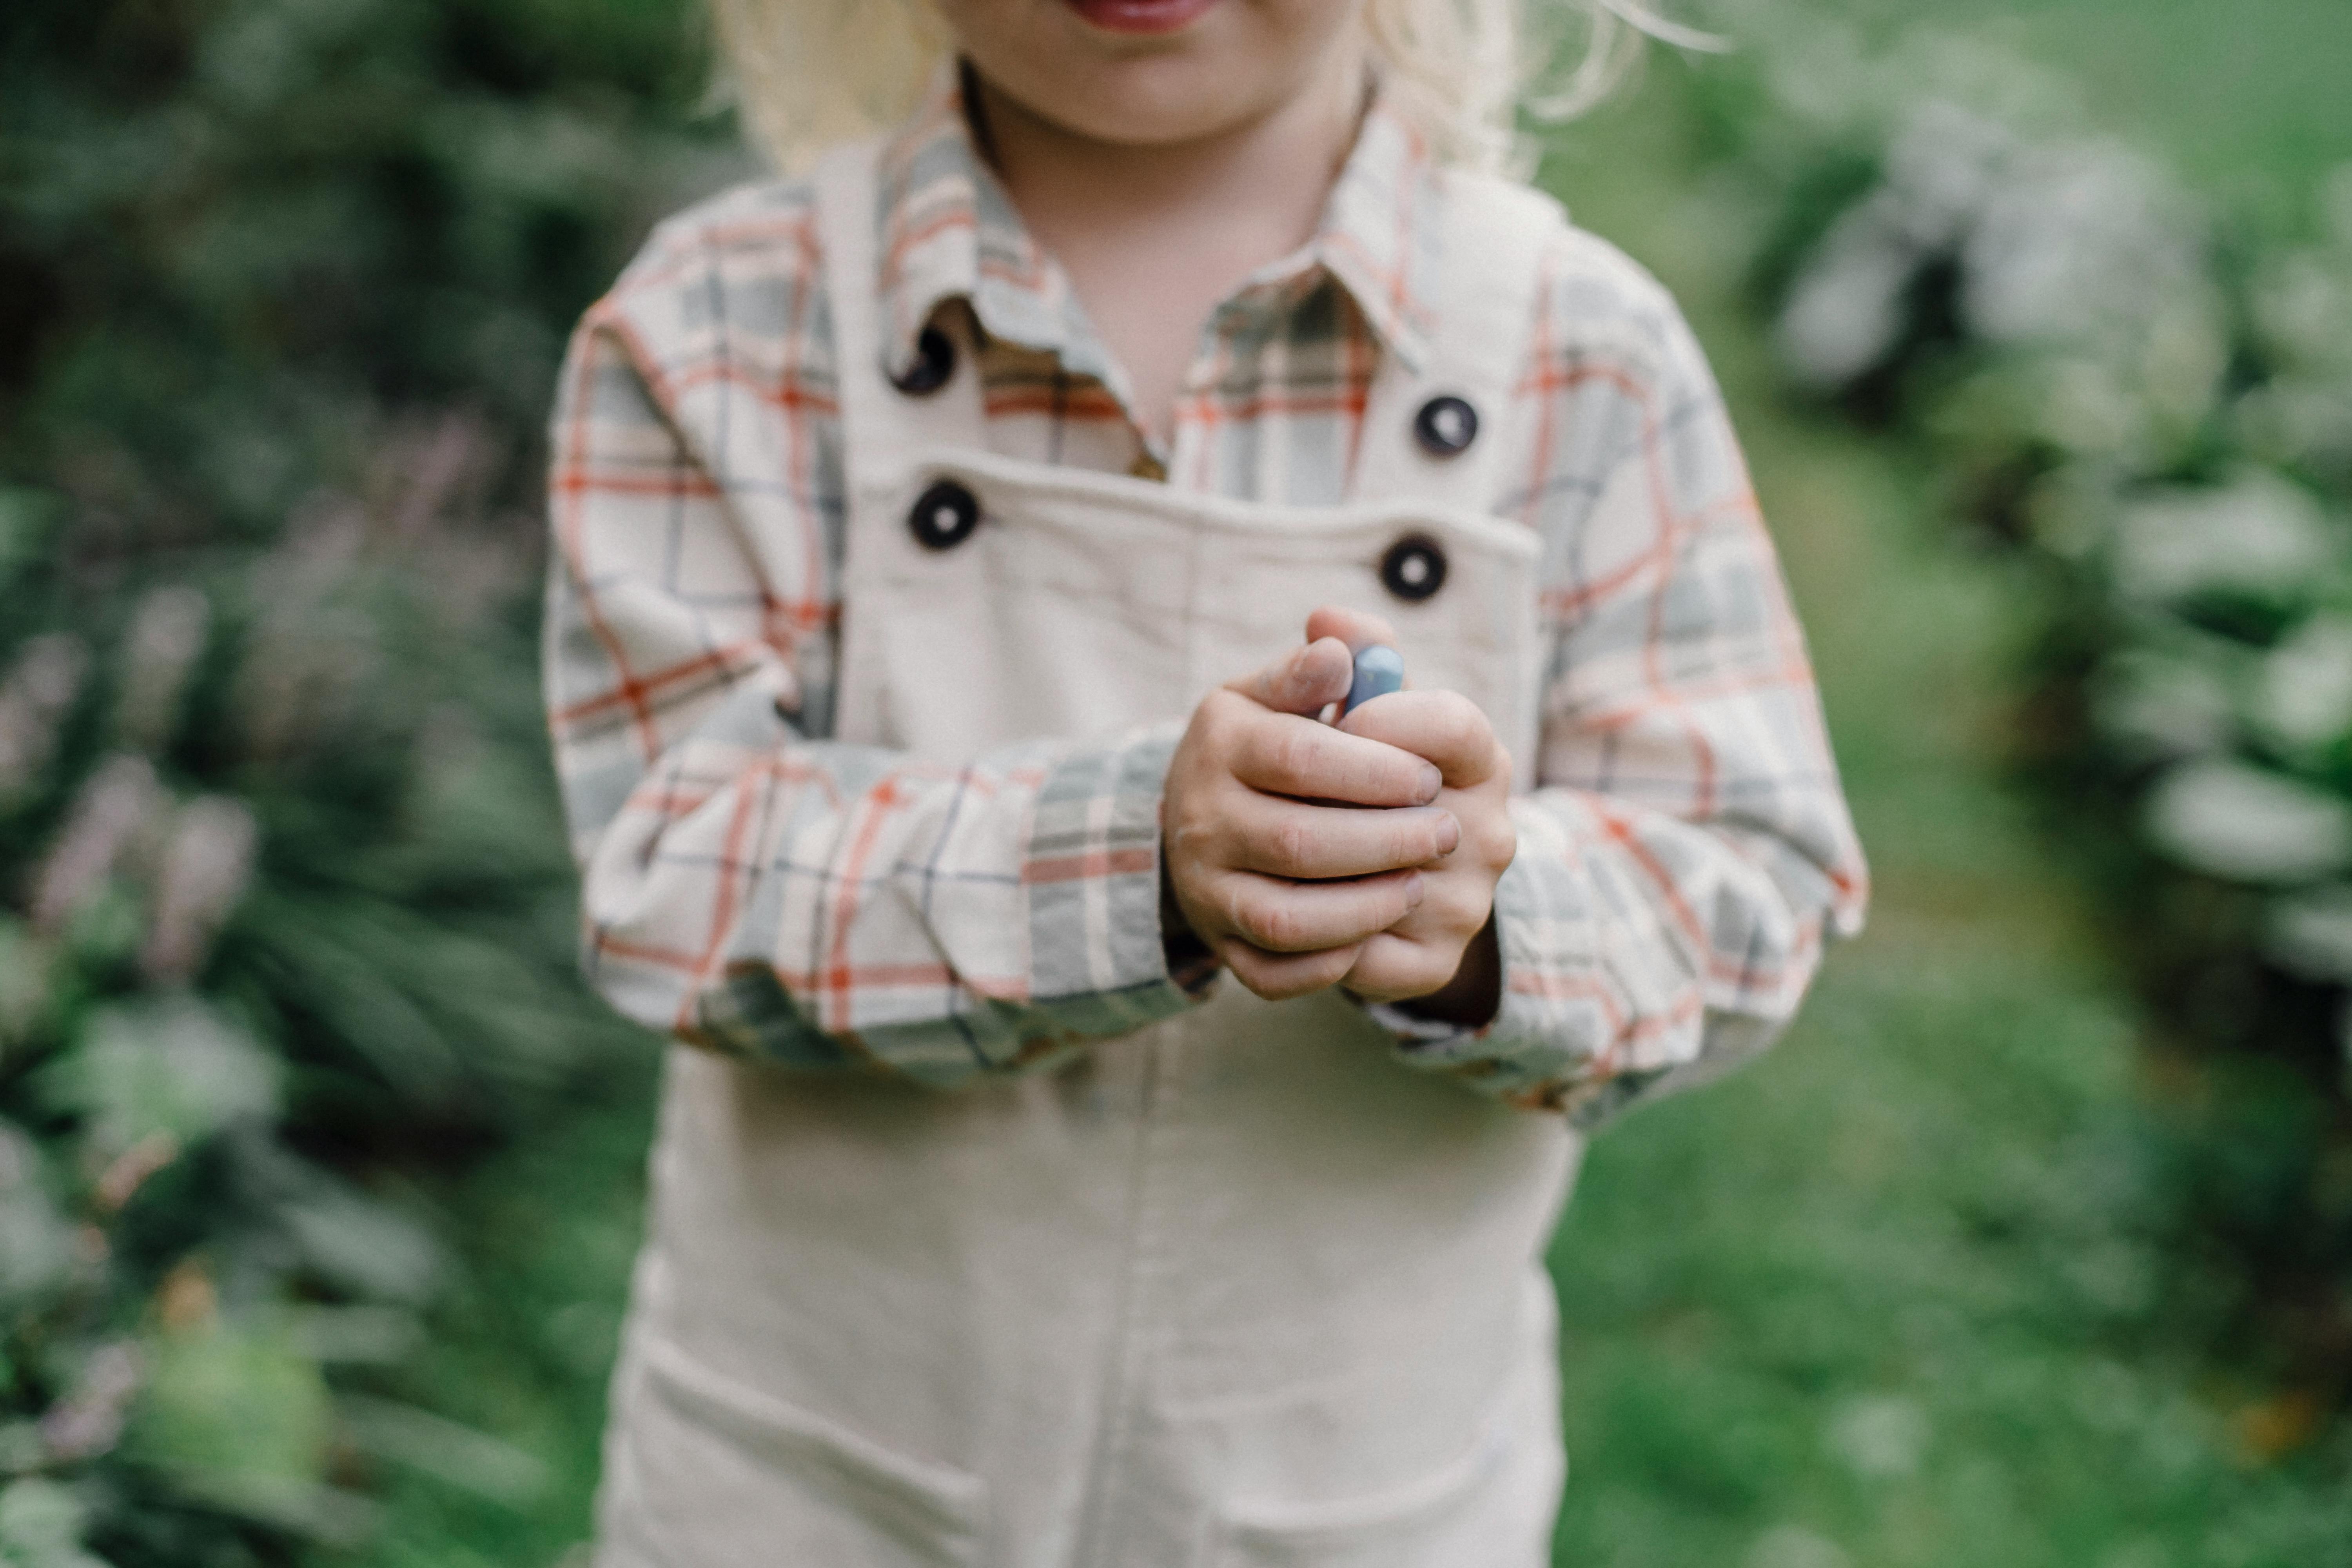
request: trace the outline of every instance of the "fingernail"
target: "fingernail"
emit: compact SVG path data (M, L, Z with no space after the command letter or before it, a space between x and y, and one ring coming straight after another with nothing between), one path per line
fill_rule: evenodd
M1416 871L1410 874L1404 883L1405 902L1408 911L1417 909L1424 898L1424 883L1421 873Z
M1439 769L1433 764L1424 763L1419 780L1419 799L1421 804L1427 804L1436 799L1443 787L1443 777Z
M1457 818L1450 813L1445 813L1437 831L1440 855L1450 854L1458 847L1461 837L1461 828Z

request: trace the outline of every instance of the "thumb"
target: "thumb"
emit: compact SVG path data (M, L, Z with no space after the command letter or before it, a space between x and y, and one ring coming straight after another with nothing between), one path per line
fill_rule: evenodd
M1346 643L1328 636L1292 651L1250 676L1228 683L1228 689L1248 697L1272 711L1311 717L1318 715L1324 708L1345 698L1352 682L1352 657Z
M1351 655L1373 645L1397 646L1398 638L1394 626L1383 616L1335 605L1325 605L1314 610L1306 622L1306 636L1310 643L1327 637L1337 638L1346 644Z

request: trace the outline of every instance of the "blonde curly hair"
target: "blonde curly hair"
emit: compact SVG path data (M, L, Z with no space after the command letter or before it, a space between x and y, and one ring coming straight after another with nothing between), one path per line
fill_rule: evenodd
M1539 121L1569 118L1608 94L1637 58L1645 37L1702 50L1722 47L1713 37L1669 23L1634 0L1570 0L1536 10L1541 0L1366 0L1366 25L1387 101L1423 134L1441 160L1481 169L1508 169L1519 161L1514 114L1522 107ZM816 149L896 121L913 106L950 43L946 28L926 0L710 0L727 92L735 100L756 142L783 169L801 167ZM1575 32L1583 45L1573 66L1562 70L1557 61ZM1529 26L1538 18L1554 22L1553 37Z

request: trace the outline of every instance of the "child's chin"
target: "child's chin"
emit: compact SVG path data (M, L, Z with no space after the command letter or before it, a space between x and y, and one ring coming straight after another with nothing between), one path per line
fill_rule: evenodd
M1082 75L1067 75L1045 80L1002 84L1002 89L1039 118L1100 143L1137 148L1171 147L1213 135L1255 116L1256 107L1231 72L1220 69L1210 50L1173 47L1099 62Z

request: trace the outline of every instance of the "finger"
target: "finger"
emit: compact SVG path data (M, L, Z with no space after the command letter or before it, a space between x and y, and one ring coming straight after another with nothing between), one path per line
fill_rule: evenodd
M1350 657L1373 645L1395 646L1398 637L1393 626L1382 616L1341 606L1326 604L1310 614L1306 624L1306 637L1310 643L1325 638L1336 638L1347 645Z
M1382 932L1364 942L1356 960L1340 982L1353 994L1366 1001L1389 1002L1426 996L1444 988L1459 970L1463 954L1458 947L1418 940L1393 932Z
M1484 784L1507 769L1507 760L1485 714L1468 699L1448 690L1401 691L1372 700L1349 711L1336 726L1339 732L1381 742L1424 759L1438 767L1448 787L1466 788Z
M1402 750L1287 713L1248 726L1235 743L1233 775L1252 788L1270 794L1370 806L1423 805L1434 798L1444 781L1439 764Z
M1346 698L1352 680L1352 652L1338 638L1313 639L1251 675L1228 683L1227 689L1247 697L1273 712L1308 716L1319 714L1325 707Z
M1462 825L1450 812L1433 807L1408 807L1384 810L1315 805L1260 795L1238 806L1223 858L1237 868L1293 879L1318 880L1361 877L1426 865L1451 853L1462 842Z
M1463 948L1488 921L1492 910L1492 896L1483 878L1440 868L1425 869L1423 900L1411 913L1385 930L1386 934L1422 945L1449 950Z
M1245 872L1234 874L1220 889L1230 932L1255 947L1270 953L1307 953L1356 943L1402 921L1423 900L1423 879L1418 872L1406 871L1341 881L1298 882Z
M1262 952L1241 941L1227 941L1217 949L1220 959L1247 988L1266 1000L1280 1001L1328 989L1346 974L1358 957L1359 948L1355 945L1307 954L1274 954Z

